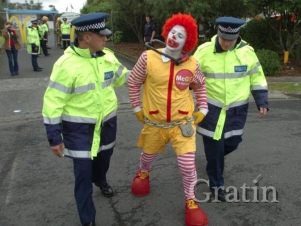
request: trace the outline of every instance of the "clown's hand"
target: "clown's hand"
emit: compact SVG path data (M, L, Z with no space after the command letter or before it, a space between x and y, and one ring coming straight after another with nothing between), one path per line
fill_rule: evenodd
M137 112L136 111L135 115L138 120L143 124L145 123L144 118L143 111L141 110Z
M193 116L195 119L194 124L196 125L201 122L204 118L205 116L202 112L198 111L199 112L195 112L194 111Z
M201 86L201 84L198 84L193 82L189 84L189 88L195 91L199 89Z

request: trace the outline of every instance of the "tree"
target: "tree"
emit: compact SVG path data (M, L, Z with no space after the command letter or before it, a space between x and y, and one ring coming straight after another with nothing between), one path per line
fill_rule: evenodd
M211 31L210 35L216 34L215 19L220 16L225 16L244 17L248 16L250 10L247 5L242 3L241 0L184 0L138 0L88 0L86 5L81 11L81 13L85 13L101 11L109 13L112 11L114 12L114 27L119 30L126 31L127 35L123 35L126 37L131 33L133 33L141 44L143 43L143 37L145 21L145 14L151 15L158 28L157 35L160 36L161 29L166 21L171 15L179 12L184 13L191 13L193 17L197 19L197 21L205 26L205 29ZM104 7L109 5L111 7ZM111 11L105 11L103 10L110 10Z
M5 21L5 17L0 17L0 27L2 28L4 25ZM4 7L2 3L0 1L0 12L2 12Z
M295 46L299 43L301 36L301 25L300 21L301 17L300 13L301 11L301 0L244 0L246 4L251 5L255 16L260 13L263 14L269 25L274 32L272 34L271 39L273 42L281 51L291 53Z
M49 7L51 11L56 11L57 10L55 6L56 5L50 5L47 7Z
M117 12L116 15L116 20L120 20L129 28L133 31L138 40L142 45L143 41L143 29L145 22L145 17L147 5L148 0L113 0L113 5Z
M25 0L25 3L21 3L17 2L13 3L9 3L8 6L9 9L20 9L37 10L41 10L43 7L41 2L38 2L36 3L32 0L29 1L29 4L27 0Z

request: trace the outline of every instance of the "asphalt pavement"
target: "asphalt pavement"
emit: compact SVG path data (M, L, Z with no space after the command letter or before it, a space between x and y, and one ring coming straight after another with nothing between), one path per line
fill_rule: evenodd
M43 94L47 86L54 63L64 51L52 45L48 58L42 55L38 58L39 64L43 68L43 72L33 72L30 57L23 47L19 52L20 75L12 77L9 73L6 56L0 57L1 68L0 73L0 142L0 225L13 226L69 226L80 225L73 195L73 183L72 162L68 159L58 158L51 153L47 141L41 113ZM301 100L295 96L286 95L280 92L269 93L270 103L270 111L264 119L257 119L258 112L254 103L250 97L250 110L242 143L237 150L226 158L225 179L226 188L232 186L233 196L237 195L235 201L216 204L213 199L207 200L208 188L205 183L207 179L205 168L206 163L201 136L197 137L196 165L200 184L197 188L197 198L201 201L200 205L209 217L209 225L216 226L290 226L301 225L300 209L301 205L300 187L301 161L301 123L300 118ZM140 149L135 146L142 126L135 118L130 107L126 86L115 90L119 100L117 141L108 175L109 181L117 194L109 199L102 196L99 190L95 187L93 196L97 211L96 225L111 226L184 226L184 208L185 200L181 178L175 155L170 144L166 149L155 161L151 173L151 193L145 197L134 197L130 191L132 180L139 166ZM131 70L135 60L121 53L116 53L119 60Z

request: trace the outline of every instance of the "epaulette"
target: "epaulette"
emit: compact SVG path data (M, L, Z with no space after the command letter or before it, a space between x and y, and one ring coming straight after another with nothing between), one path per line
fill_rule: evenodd
M103 51L107 51L114 54L114 51L106 47L104 47Z
M252 46L248 45L245 46L250 49L250 50L254 52L254 48Z
M212 45L212 43L210 42L206 42L202 44L196 49L199 50L200 50L208 47Z

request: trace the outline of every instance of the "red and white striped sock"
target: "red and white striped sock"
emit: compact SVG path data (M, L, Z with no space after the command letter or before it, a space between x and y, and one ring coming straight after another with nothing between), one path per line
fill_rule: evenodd
M147 154L142 152L140 158L140 166L141 172L145 172L150 171L151 165L152 163L155 159L157 155L158 154Z
M195 186L197 182L197 175L195 167L195 152L191 152L193 153L188 153L181 155L177 157L178 161L178 165L181 171L182 175L182 179L184 187L184 192L187 200L188 199L194 199L195 197Z

